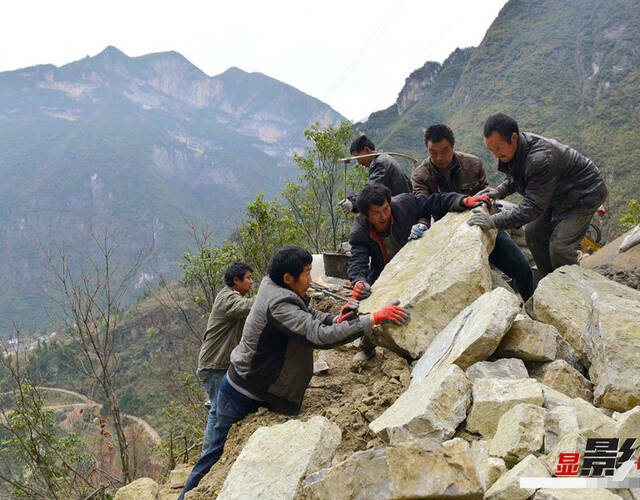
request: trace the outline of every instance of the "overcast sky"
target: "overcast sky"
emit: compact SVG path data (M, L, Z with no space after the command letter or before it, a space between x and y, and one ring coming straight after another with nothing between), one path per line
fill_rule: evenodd
M64 64L88 55L93 56L111 44L131 56L170 50L180 52L208 75L219 74L232 65L247 71L258 71L285 82L326 102L349 119L356 120L392 104L410 72L431 60L442 62L455 48L478 45L506 0L445 0L291 1L287 0L255 1L164 1L112 0L105 2L66 0L4 2L0 19L0 72L42 63Z

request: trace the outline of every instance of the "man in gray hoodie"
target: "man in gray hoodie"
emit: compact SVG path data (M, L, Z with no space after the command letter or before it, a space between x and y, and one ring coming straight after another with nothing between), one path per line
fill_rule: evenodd
M216 424L211 445L194 466L178 500L182 500L185 493L194 488L221 456L229 429L236 422L263 406L282 413L296 415L300 410L304 394L313 373L313 352L315 348L328 349L350 342L371 332L372 326L387 322L405 325L409 320L409 312L395 305L389 305L369 315L357 316L358 302L352 299L342 307L340 316L318 311L311 307L306 293L311 283L312 254L299 247L291 246L280 249L271 260L267 276L262 281L254 304L244 326L240 344L231 352L231 364L220 385L217 402Z

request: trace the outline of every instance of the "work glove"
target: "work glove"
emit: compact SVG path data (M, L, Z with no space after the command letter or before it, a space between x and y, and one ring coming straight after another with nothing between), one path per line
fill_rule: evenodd
M337 321L339 323L345 321L349 321L357 317L357 312L359 303L356 299L350 298L345 305L342 306L339 317Z
M406 325L410 320L410 312L399 306L399 301L397 301L392 304L384 307L377 311L373 312L373 316L374 324L377 325L390 322L400 326Z
M492 217L478 209L474 209L472 212L472 216L467 220L467 224L473 226L478 226L486 230L492 229L496 227Z
M371 286L367 283L363 281L358 281L353 288L353 292L352 297L356 300L363 300L371 295Z
M474 208L479 206L484 202L489 208L490 204L490 197L485 194L478 194L474 196L467 196L462 199L462 205L467 208Z
M477 193L476 196L481 195L486 195L490 198L492 199L496 199L500 198L500 194L497 188L486 187Z
M426 232L428 228L425 224L419 223L412 226L410 234L408 238L408 240L414 240L419 238Z
M348 199L343 199L338 203L338 207L341 209L344 214L344 215L348 215L352 212L353 206L352 202Z

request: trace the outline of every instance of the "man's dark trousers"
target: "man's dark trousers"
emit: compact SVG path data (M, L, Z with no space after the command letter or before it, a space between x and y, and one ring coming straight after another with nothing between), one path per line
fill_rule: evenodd
M489 262L500 270L505 274L514 280L516 286L523 300L526 301L533 295L536 285L531 268L527 259L518 246L513 241L506 232L500 230L497 234L494 249L489 256Z
M551 210L546 210L542 215L525 226L525 235L528 246L534 258L538 269L543 277L559 267L566 265L578 264L578 250L580 242L586 234L591 220L596 209L592 210L586 209L580 209L572 211L555 220Z
M198 485L200 481L209 471L222 455L229 430L233 424L242 419L247 415L258 410L261 403L246 396L235 390L229 383L225 374L220 385L217 400L217 419L212 438L211 444L207 451L201 456L194 466L190 475L178 500L183 500L185 493Z

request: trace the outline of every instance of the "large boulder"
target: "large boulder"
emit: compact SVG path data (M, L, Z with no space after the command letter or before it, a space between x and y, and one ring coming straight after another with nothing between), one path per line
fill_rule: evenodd
M465 370L476 362L485 360L494 352L520 309L520 298L502 288L498 288L481 296L461 312L441 331L437 334L430 346L417 363L412 372L412 384L416 384L427 378L430 373L442 366L455 364Z
M474 381L472 393L472 406L468 416L466 426L469 431L479 433L486 438L492 438L497 428L500 417L509 410L520 403L526 403L541 406L544 401L541 385L533 379L495 379L481 378Z
M541 280L533 297L534 309L537 319L554 325L569 344L580 354L594 384L594 400L597 405L620 411L629 410L640 403L640 327L637 319L640 315L640 292L607 279L593 271L575 266L563 266Z
M544 421L545 409L539 406L528 404L518 404L507 412L500 418L497 429L490 446L490 455L503 459L508 466L513 466L528 455L537 453L542 449L545 433Z
M117 490L113 500L157 500L159 491L159 486L152 478L140 478Z
M484 440L471 441L471 456L476 468L476 472L485 492L495 483L495 481L505 473L507 469L505 462L501 458L490 456L489 451L490 441Z
M178 464L169 474L168 483L169 487L173 489L183 488L192 470L192 466L185 464Z
M549 477L549 473L544 463L534 456L530 454L510 470L500 477L486 493L484 497L485 500L525 500L535 493L534 489L520 488L520 478L539 477Z
M345 500L352 499L361 500L383 498L387 500L414 498L429 499L483 499L483 489L478 479L467 441L458 438L441 444L432 439L417 439L386 448L379 448L356 453L341 463L313 474L306 479L304 492L308 500Z
M315 416L305 422L294 419L275 426L258 428L249 439L231 469L217 498L221 500L243 500L248 498L279 499L291 499L295 498L302 480L305 476L329 464L342 439L339 427L324 417Z
M625 439L632 438L638 438L640 435L640 405L619 416L616 423L616 435L620 440L621 444Z
M495 243L496 231L484 231L477 227L466 225L471 212L451 212L431 227L421 239L407 243L386 266L372 288L371 296L359 304L360 313L370 313L397 300L404 307L411 311L413 320L404 328L389 324L375 328L372 337L374 342L413 360L422 354L438 332L444 328L455 316L478 297L492 289L492 283L488 257Z
M580 427L576 410L573 406L569 406L561 405L547 411L545 415L545 428L544 451L548 453L555 448L557 444L565 435L579 431Z
M515 319L511 327L502 340L495 353L502 357L511 357L518 358L529 361L551 361L556 359L557 343L556 339L557 335L557 331L553 326L538 322L525 315L519 314Z
M563 393L572 398L579 397L587 401L593 400L592 383L587 379L577 370L564 360L555 360L555 361L538 365L534 370L530 368L529 372L532 377L537 379L542 383Z
M530 378L523 361L516 358L509 358L507 359L501 359L494 361L479 361L470 366L466 371L466 373L470 380L474 381L479 378L498 378L517 379Z
M471 383L465 373L456 364L444 367L421 383L412 386L395 401L392 406L369 425L371 430L382 437L385 441L393 444L415 438L424 438L428 437L443 441L451 438L454 434L458 425L466 418L466 414L471 402Z

